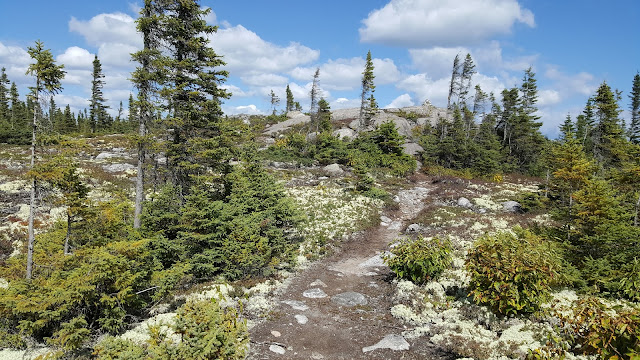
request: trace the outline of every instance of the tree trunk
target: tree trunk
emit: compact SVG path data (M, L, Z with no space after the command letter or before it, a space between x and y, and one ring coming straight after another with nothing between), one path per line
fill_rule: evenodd
M134 228L136 229L140 228L141 224L142 203L144 199L144 162L145 156L144 141L143 141L146 131L144 117L141 113L139 124L139 133L140 139L138 145L138 162L137 167L136 190L135 206L134 221Z
M68 255L69 253L69 243L71 232L72 221L72 217L68 211L67 216L67 230L65 238L64 247L64 255Z
M31 185L30 201L30 205L28 223L28 241L27 254L26 279L31 279L33 270L33 257L35 237L34 226L34 218L37 204L36 203L36 189L37 183L35 177L33 177ZM37 110L39 106L38 92L40 83L40 79L38 77L36 80L35 98L32 130L31 154L30 167L33 172L35 166L36 148L37 115Z
M634 226L638 226L638 214L640 206L640 195L639 193L638 199L636 203L635 210L634 222Z

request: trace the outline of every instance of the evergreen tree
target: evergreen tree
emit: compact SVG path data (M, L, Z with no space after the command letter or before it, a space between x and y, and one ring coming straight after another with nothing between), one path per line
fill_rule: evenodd
M174 180L177 184L182 185L183 190L188 192L194 176L204 175L209 168L216 172L227 173L229 169L231 139L223 136L225 129L222 125L223 115L220 102L230 96L221 86L229 74L220 68L225 65L221 57L209 46L209 36L217 32L217 27L207 25L205 18L212 10L201 8L198 1L190 0L169 0L162 3L162 12L159 18L161 42L165 48L160 59L161 69L165 76L162 80L160 95L166 101L168 116L164 121L167 128L173 129L172 138L168 146L167 155Z
M69 105L67 104L64 111L63 118L64 119L62 124L63 124L61 131L63 133L67 134L72 133L76 131L76 121L72 112Z
M593 130L595 126L595 121L593 109L593 98L588 98L585 108L582 114L578 115L576 119L576 138L581 142L584 147L586 152L592 152L593 146L592 140L592 136Z
M319 132L329 132L332 130L331 117L331 111L329 103L322 97L318 103L318 123L319 129L316 130Z
M576 133L574 125L571 118L570 114L567 114L567 115L564 122L563 123L560 128L560 137L559 141L563 143L576 138Z
M18 126L22 125L26 117L22 116L22 104L19 99L19 95L17 85L13 81L10 89L11 109L11 119L10 121L12 129Z
M640 73L636 73L633 80L632 89L631 93L628 97L631 99L630 106L630 111L631 119L629 129L629 138L632 143L636 144L640 144Z
M98 129L103 130L107 129L111 126L106 109L109 107L105 105L105 101L102 90L104 83L101 63L96 55L93 62L92 85L92 93L90 101L90 108L91 130L94 134Z
M270 93L270 101L272 108L272 114L275 115L276 113L276 109L280 102L280 98L275 94L273 90L271 90Z
M8 85L9 87L10 82L6 74L6 70L3 66L0 70L0 123L4 121L8 123L10 121L10 117L9 99L10 95Z
M613 92L606 82L603 82L598 89L594 98L594 107L595 111L596 125L592 135L593 141L593 154L595 159L607 168L618 165L626 157L626 141L619 116L621 110L618 105L619 96Z
M457 54L454 59L451 78L450 82L448 98L447 109L452 109L452 105L451 101L452 101L454 95L458 97L459 91L458 82L461 74L460 73L461 69L460 58L459 54Z
M470 91L471 86L472 76L476 73L475 66L470 54L468 52L462 66L462 70L459 77L458 90L459 88L458 101L458 105L461 107L465 107L467 102L467 98Z
M375 86L374 83L374 66L372 61L371 52L369 51L366 58L366 61L362 79L361 105L359 117L359 124L360 128L364 128L370 125L371 120L378 108L378 105L374 97Z
M289 86L289 84L287 84L286 91L286 112L292 111L295 109L294 100L293 94Z
M321 69L317 68L314 74L312 85L310 92L310 108L309 113L313 116L317 111L319 98L321 98L321 91L319 85L319 80L320 70Z
M42 42L36 41L35 47L28 47L28 53L35 62L29 65L26 75L34 75L36 83L35 87L31 87L31 96L35 104L33 108L32 138L31 149L31 157L30 166L32 170L35 168L36 154L36 134L38 126L38 105L41 94L55 94L62 90L61 82L65 74L63 65L56 65L50 50L45 50ZM36 178L32 173L30 201L30 207L28 223L28 240L27 255L26 278L31 280L33 268L33 254L35 238L34 227L34 219L36 208L36 189L37 185Z
M495 131L496 119L500 111L499 105L495 101L495 97L491 93L490 98L493 104L491 113L484 116L478 130L477 140L476 141L477 155L473 160L473 170L480 174L485 175L495 174L501 170L501 162L500 140Z

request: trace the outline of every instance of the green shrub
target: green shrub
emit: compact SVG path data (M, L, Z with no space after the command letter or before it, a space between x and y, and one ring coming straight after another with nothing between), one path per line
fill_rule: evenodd
M398 278L409 280L418 284L424 283L440 275L444 270L450 266L452 259L452 243L447 239L418 237L416 240L408 239L401 239L397 243L391 250L391 255L383 257L385 261Z
M547 241L529 231L516 227L513 233L505 232L494 235L486 235L478 240L468 255L466 267L471 276L471 293L476 303L490 306L495 313L505 315L523 313L531 313L537 311L541 303L549 297L551 285L558 280L562 265L562 259L555 243Z
M133 359L166 359L179 360L202 359L244 359L248 348L249 336L245 321L239 320L236 311L232 309L222 309L216 301L189 301L178 310L175 321L170 327L170 331L179 336L179 340L157 327L152 327L147 331L150 337L144 344L137 344L130 340L119 339L111 337L105 339L94 348L94 355L100 360Z
M560 315L562 328L567 336L573 344L573 351L588 355L596 355L600 358L607 359L640 359L640 312L639 308L631 309L612 308L606 305L599 298L591 297L580 301L573 306L570 314Z

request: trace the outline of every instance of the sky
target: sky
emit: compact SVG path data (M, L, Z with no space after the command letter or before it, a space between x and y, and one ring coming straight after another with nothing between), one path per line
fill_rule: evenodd
M309 106L309 93L315 69L319 67L321 92L333 109L359 107L360 84L367 51L372 53L376 87L375 96L381 108L420 105L426 100L437 106L446 106L452 63L456 54L470 53L478 71L473 80L488 92L494 92L498 98L502 89L520 85L525 69L532 66L538 82L539 96L538 106L544 134L552 138L557 135L559 125L569 113L573 118L580 113L586 101L603 81L623 92L620 106L627 111L633 76L640 70L640 41L634 39L640 32L640 1L634 0L498 0L326 0L319 2L295 0L245 0L221 1L201 0L200 5L211 8L207 23L218 26L218 32L210 37L210 46L226 60L229 77L223 86L234 95L223 103L225 114L267 114L271 112L269 93L272 89L282 100L279 110L283 108L287 83L305 111ZM60 107L69 104L74 111L86 108L90 97L92 60L97 54L103 66L105 98L114 115L122 100L126 114L128 96L135 90L128 79L135 65L129 55L142 47L141 37L136 32L135 23L142 1L128 0L66 0L62 1L34 0L23 2L1 0L0 8L0 67L5 67L10 80L16 82L22 96L35 81L24 74L31 60L25 50L40 39L68 73L62 83L65 90L54 98Z

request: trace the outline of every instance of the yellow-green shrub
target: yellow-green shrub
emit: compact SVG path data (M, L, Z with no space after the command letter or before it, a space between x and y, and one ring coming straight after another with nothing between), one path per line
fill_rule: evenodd
M561 257L554 243L545 240L527 230L515 228L514 233L506 232L490 235L486 235L478 240L468 255L466 267L471 276L471 290L470 294L477 303L489 306L496 313L506 315L514 313L534 313L549 296L551 284L555 281L562 265Z
M406 279L419 284L430 280L436 277L443 272L446 268L450 266L452 259L451 255L452 249L451 242L447 239L418 237L416 240L406 239L399 240L396 246L391 249L391 255L383 257L385 261L398 278Z

